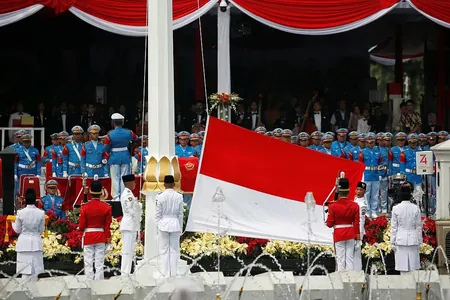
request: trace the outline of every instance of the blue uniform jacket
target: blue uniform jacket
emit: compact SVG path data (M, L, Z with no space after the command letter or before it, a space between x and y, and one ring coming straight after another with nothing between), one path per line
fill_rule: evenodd
M199 145L198 145L194 148L195 154L199 159L200 159L202 152L202 147L203 145L201 144Z
M410 147L409 146L405 151L405 155L406 161L405 166L405 170L407 177L408 181L410 181L414 184L419 184L423 181L421 175L417 175L416 172L416 153L422 151L419 146L414 149Z
M329 155L332 155L332 149L327 149L324 147L323 147L318 151Z
M56 215L61 219L65 218L65 213L62 209L63 204L64 200L60 196L54 195L46 195L46 196L42 198L42 202L45 213L49 210L53 210L55 214ZM54 203L52 203L53 198L54 199Z
M87 172L90 177L94 175L94 174L91 175L89 171L96 169L96 170L101 169L101 173L95 173L101 177L109 174L109 165L107 165L107 154L105 150L106 146L99 142L96 143L92 141L88 141L82 146L81 155L81 173Z
M352 144L348 144L344 149L345 158L349 158L348 159L350 158L350 154L351 150L355 147L359 147L357 145L353 146Z
M399 146L396 146L392 147L389 153L389 169L391 170L391 174L403 173L404 175L405 171L405 166L406 160L404 152L407 148L406 147L400 148Z
M342 143L338 141L333 141L331 147L331 155L343 158L347 157L345 155L344 149L350 144L348 142L344 142Z
M119 127L117 127L109 132L105 141L106 152L111 154L108 161L109 165L114 165L131 164L131 156L128 147L131 141L137 141L138 137L133 131Z
M20 176L23 175L40 175L41 167L41 158L38 150L32 146L28 148L21 146L16 149L17 154L14 171L14 175Z
M81 143L80 143L73 142L66 144L62 152L63 160L63 170L64 172L68 172L69 175L73 174L80 175L81 173L81 153L83 144Z
M63 146L59 145L54 147L54 151L52 154L52 171L54 174L55 172L57 177L62 177L63 175L63 156L62 152L63 150Z
M389 153L387 148L385 147L378 147L381 157L379 173L379 177L380 176L384 178L388 176L389 174Z
M373 181L379 181L379 178L378 167L381 160L381 155L378 149L375 147L371 149L367 147L362 150L363 159L364 165L365 163L366 168L364 172L364 179L366 182Z
M190 147L192 146L187 146L183 148L181 145L176 145L175 150L175 155L179 157L189 157L194 156L195 152L194 148Z
M47 162L52 161L52 154L55 150L56 146L52 144L46 147L45 146L44 153L42 159L43 163L46 164Z
M148 156L148 149L146 148L139 147L135 149L135 153L134 157L135 157L137 161L138 173L141 174L144 172L146 165L146 158L144 157Z
M360 154L362 149L358 146L354 146L349 152L348 154L348 158L351 160L355 162L362 162L362 159L360 159Z
M316 145L318 146L314 145L312 145L307 148L313 150L317 151L322 152L322 148L325 148L321 145Z

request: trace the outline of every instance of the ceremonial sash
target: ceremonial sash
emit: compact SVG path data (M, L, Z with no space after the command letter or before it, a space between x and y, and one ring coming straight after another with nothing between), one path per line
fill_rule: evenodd
M76 154L79 160L81 161L81 156L78 149L77 148L76 144L73 142L72 143L73 147Z

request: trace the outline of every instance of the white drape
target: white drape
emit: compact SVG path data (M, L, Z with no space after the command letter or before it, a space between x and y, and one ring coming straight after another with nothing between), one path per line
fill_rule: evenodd
M240 10L249 16L262 23L273 28L283 31L295 34L310 35L327 35L339 33L352 30L361 27L370 23L376 20L389 12L396 7L397 7L398 3L395 4L389 8L383 9L372 15L366 18L356 21L352 23L340 26L320 29L306 29L290 27L278 24L258 16L238 5L232 0L229 1Z
M40 4L36 4L31 6L15 11L3 14L0 14L0 27L8 25L16 22L30 16L34 14L44 7L44 6Z
M434 22L444 27L449 28L450 28L450 23L448 23L439 19L436 18L426 13L415 6L411 0L406 0L410 6L416 10L424 16Z
M218 86L217 93L231 93L231 74L230 51L230 8L229 6L226 12L221 12L220 7L218 7ZM228 121L232 122L231 121L231 107L228 108Z
M82 11L72 6L69 10L76 16L86 22L90 24L103 30L111 32L117 34L129 36L143 36L147 35L147 30L146 26L131 26L113 23L108 21L103 20ZM183 27L199 18L213 8L217 3L215 0L211 0L202 7L196 11L190 14L176 20L174 20L173 27L174 30Z
M395 59L393 58L389 58L381 57L374 55L370 55L370 59L377 63L388 66L394 66L395 64ZM411 60L412 59L403 59L403 63L405 63Z

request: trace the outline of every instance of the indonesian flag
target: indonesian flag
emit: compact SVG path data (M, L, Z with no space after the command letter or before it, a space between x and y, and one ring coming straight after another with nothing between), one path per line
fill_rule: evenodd
M333 200L337 174L344 171L351 184L351 194L354 194L357 182L361 180L364 170L363 164L321 153L253 132L209 116L205 140L191 208L186 231L218 233L231 235L319 244L332 244L332 230L324 225L322 205L326 199ZM304 201L307 192L313 192L316 203L309 211ZM224 142L224 135L232 138L232 142Z

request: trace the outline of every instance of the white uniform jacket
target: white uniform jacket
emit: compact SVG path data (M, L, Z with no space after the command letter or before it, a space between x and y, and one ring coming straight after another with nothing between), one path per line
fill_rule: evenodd
M26 252L43 251L43 247L42 243L41 234L45 228L45 215L44 211L38 208L34 205L28 205L22 209L17 212L16 221L11 224L15 232L19 234L16 246L16 252Z
M401 203L393 207L392 211L391 228L391 239L390 241L392 245L407 246L421 245L423 240L422 235L422 228L421 215L419 207L409 201L402 201Z
M177 192L172 189L168 189L156 196L156 213L155 218L157 226L160 231L169 232L181 232L183 224L183 217L184 209L183 196Z
M140 231L140 224L142 216L142 205L133 194L131 190L127 188L125 188L120 197L121 204L123 215L120 226L120 231Z
M360 209L360 239L362 240L365 233L365 221L366 213L368 208L367 203L365 196L361 197L362 198L355 197L355 202L359 205Z

